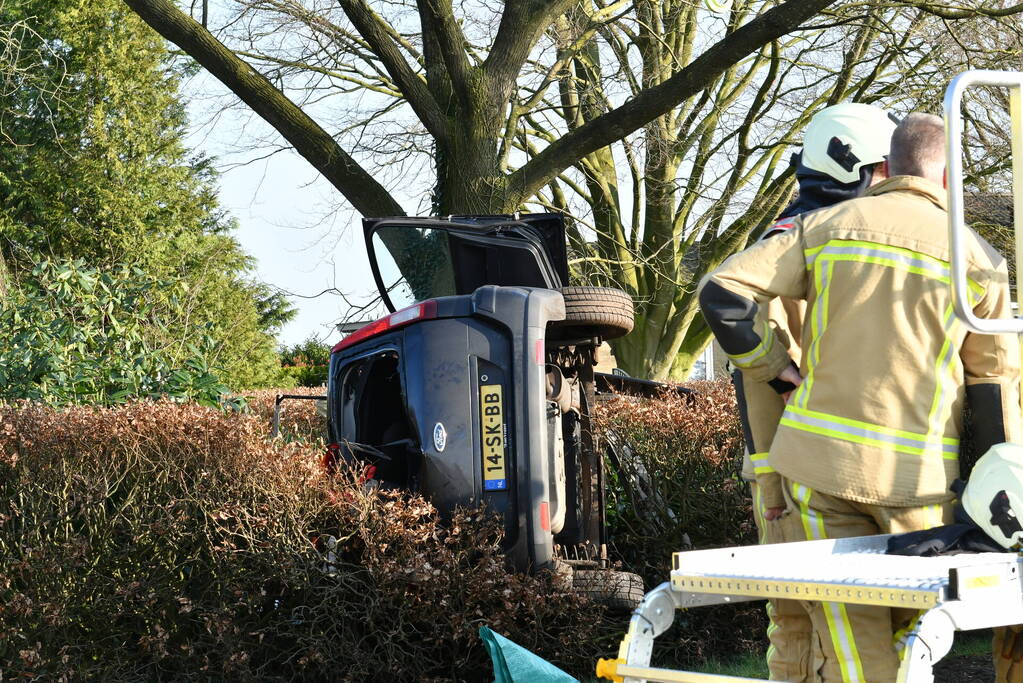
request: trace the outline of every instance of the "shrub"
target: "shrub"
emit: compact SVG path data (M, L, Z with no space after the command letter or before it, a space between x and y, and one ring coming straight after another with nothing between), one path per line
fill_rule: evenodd
M281 437L286 440L301 440L311 444L321 443L325 440L327 431L326 420L326 401L319 401L295 399L287 399L281 403L279 430ZM276 397L280 394L315 396L325 396L326 390L322 387L314 388L297 387L279 390L263 390L252 392L246 395L246 403L251 413L264 422L268 434L271 428Z
M183 282L159 280L126 265L102 270L86 266L82 260L64 262L41 260L22 278L9 296L0 297L0 384L0 398L12 399L25 398L60 405L75 403L113 404L136 398L165 396L178 400L192 400L216 406L227 390L210 366L208 358L214 343L208 335L200 335L195 346L176 341L172 322L186 317L178 295L184 291Z
M224 413L191 404L133 402L122 406L54 408L28 403L0 405L0 671L23 680L152 680L156 679L323 680L491 680L491 667L475 631L484 623L585 680L598 657L613 656L629 620L573 594L554 575L527 576L506 572L497 525L480 511L462 510L446 521L422 497L364 490L355 471L326 479L319 468L320 451L301 438L323 424L311 401L291 404L284 423L291 439L266 440L275 391L253 395L250 414ZM609 489L612 553L627 569L643 573L648 588L668 579L670 555L689 539L697 548L752 541L745 490L737 479L740 448L728 385L709 385L690 407L673 397L642 403L616 397L600 408L599 425L629 443L662 498L660 522L630 502L625 479L612 476ZM762 608L757 604L697 609L678 614L675 628L657 640L655 655L661 665L694 666L704 659L754 650L763 642Z
M326 385L330 354L330 346L313 336L311 336L304 341L291 347L283 347L280 352L282 367L282 375L289 385L301 387L320 387Z
M123 407L54 409L24 403L0 407L0 660L7 675L26 680L152 680L156 679L323 680L490 680L490 666L475 631L485 623L569 670L588 674L597 656L608 652L625 623L570 592L553 575L526 576L507 573L500 552L498 526L479 512L461 511L443 526L435 510L420 497L365 491L352 472L328 481L319 473L318 452L296 443L266 442L261 419L188 405L136 402Z
M685 549L697 549L756 543L748 486L740 478L744 446L732 386L728 381L690 383L696 393L688 400L670 391L657 400L642 401L618 396L599 404L595 424L621 461L621 467L614 466L615 457L609 457L608 513L612 554L628 569L641 574L648 589L668 579L672 552ZM692 666L708 658L727 658L741 652L753 652L764 648L766 623L761 603L698 608L680 613L672 630L658 639L654 654L664 663Z

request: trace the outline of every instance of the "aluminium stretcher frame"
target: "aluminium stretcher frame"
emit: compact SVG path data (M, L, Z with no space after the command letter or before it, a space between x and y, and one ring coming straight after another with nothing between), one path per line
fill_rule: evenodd
M780 598L921 609L921 616L906 635L897 683L932 683L932 666L949 652L955 631L1023 623L1023 590L1020 583L1021 559L1016 553L984 553L929 557L884 555L889 536L881 535L683 552L674 553L671 579L648 593L633 615L616 660L600 660L597 676L620 682L702 683L748 681L752 679L649 667L654 639L671 627L676 609L771 598Z

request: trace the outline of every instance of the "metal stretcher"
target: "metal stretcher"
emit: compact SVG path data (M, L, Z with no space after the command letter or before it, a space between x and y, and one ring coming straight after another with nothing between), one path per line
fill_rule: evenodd
M1023 623L1023 590L1020 583L1021 560L1015 553L964 554L939 557L905 557L884 554L888 535L674 553L671 579L649 592L634 613L616 660L600 660L596 675L625 683L656 682L677 683L708 683L720 681L749 681L753 679L653 668L650 663L654 639L671 627L676 609L771 598L780 598L919 609L924 613L906 635L898 683L928 683L933 681L932 666L949 652L955 631Z
M1020 584L1021 559L1014 553L969 554L928 558L884 555L888 536L866 537L674 553L671 580L649 592L634 613L616 660L600 660L597 676L624 683L657 682L710 683L717 681L750 681L754 679L650 668L653 639L671 627L676 609L769 598L782 598L921 609L922 616L906 636L897 683L932 683L932 666L949 652L955 631L1023 623L1023 591ZM978 319L969 303L963 192L962 101L966 89L977 86L993 86L1008 89L1013 184L1014 222L1017 228L1023 215L1023 73L981 70L962 72L951 81L944 98L945 109L951 285L956 316L975 334L1023 333L1023 319ZM1023 263L1023 232L1016 230L1016 263ZM1017 287L1017 301L1023 308L1023 287Z

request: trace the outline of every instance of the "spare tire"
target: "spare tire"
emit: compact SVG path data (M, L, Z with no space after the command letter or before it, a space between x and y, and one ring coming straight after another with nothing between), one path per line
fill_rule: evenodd
M557 341L598 337L606 340L619 338L627 334L634 328L634 310L632 298L625 292L619 289L590 286L574 286L559 289L565 301L566 316L564 320L551 322L548 338Z
M645 596L642 578L635 573L606 570L586 570L576 569L573 573L573 591L587 596L594 601L615 609L632 610L636 608Z

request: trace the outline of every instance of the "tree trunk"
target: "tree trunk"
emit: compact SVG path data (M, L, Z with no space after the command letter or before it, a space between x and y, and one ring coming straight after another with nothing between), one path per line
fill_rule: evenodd
M439 215L466 214L490 214L513 213L518 207L507 190L506 175L501 172L496 148L493 138L457 135L450 146L438 151L438 175L434 206Z

